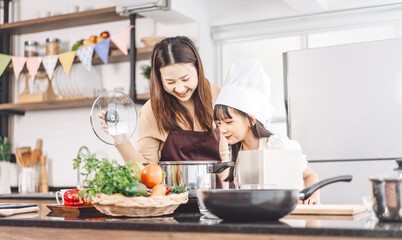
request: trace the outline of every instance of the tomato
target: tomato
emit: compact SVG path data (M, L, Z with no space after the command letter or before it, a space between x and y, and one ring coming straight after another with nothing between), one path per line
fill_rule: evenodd
M162 183L163 173L161 167L157 164L151 163L147 165L146 165L142 171L141 174L141 182L147 186L147 187L151 188L158 184L160 184Z
M152 188L151 197L156 196L162 196L166 195L166 186L162 184L158 184L156 185Z
M105 31L101 33L100 36L104 38L108 38L110 35L108 31Z
M98 42L96 41L97 37L97 36L92 35L92 36L89 37L89 40L94 43Z
M126 188L126 196L132 197L133 196L146 196L147 194L147 188L144 184L140 183L130 183Z

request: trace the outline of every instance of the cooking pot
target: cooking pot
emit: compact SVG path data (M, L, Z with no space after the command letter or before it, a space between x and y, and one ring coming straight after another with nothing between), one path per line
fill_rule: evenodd
M198 188L209 189L216 189L217 185L217 178L216 173L221 173L227 168L235 166L233 162L229 162L219 163L219 161L159 161L159 164L166 173L166 178L164 179L164 183L170 186L187 186L189 193L189 198L196 198L196 191Z
M380 221L395 221L402 222L402 162L402 158L396 160L398 165L398 168L391 172L379 177L371 177L370 180L372 184L372 203L373 209L376 215Z
M253 190L245 189L213 190L209 190L203 191L203 200L206 207L212 214L226 221L246 222L253 221L275 221L287 215L293 211L299 200L306 200L316 191L320 188L328 184L343 181L349 182L353 179L351 175L345 175L323 180L301 191L291 189L287 190L281 189L257 189Z

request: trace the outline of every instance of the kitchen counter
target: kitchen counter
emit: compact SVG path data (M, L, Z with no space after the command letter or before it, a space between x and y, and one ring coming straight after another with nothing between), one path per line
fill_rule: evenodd
M0 195L0 203L8 203L12 202L15 203L19 202L21 203L25 202L46 203L56 203L55 194L55 192L46 192L42 193L26 193L22 194L22 193L1 194Z
M374 217L367 213L355 216L323 216L291 215L276 222L238 223L223 222L218 219L206 219L198 213L180 212L170 216L147 218L106 217L100 214L96 216L78 217L57 216L47 208L45 204L40 204L40 211L35 213L29 213L0 218L0 235L6 239L54 239L56 235L68 234L69 238L79 237L83 239L95 239L112 237L120 239L144 238L151 239L211 239L215 238L224 239L267 239L315 239L351 239L394 238L402 238L402 223L379 223Z

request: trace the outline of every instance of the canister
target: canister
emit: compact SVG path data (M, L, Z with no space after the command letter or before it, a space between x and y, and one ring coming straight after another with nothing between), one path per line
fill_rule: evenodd
M60 40L57 38L47 38L46 41L46 54L47 56L52 55L56 55L60 53Z

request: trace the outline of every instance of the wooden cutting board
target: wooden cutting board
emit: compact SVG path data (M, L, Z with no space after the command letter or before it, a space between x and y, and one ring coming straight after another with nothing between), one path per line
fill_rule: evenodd
M310 205L306 205L298 204L295 209L291 214L294 215L354 215L362 213L367 211L363 205L357 205L341 204L343 205L337 204L332 204Z
M46 205L47 208L51 210L51 211L48 215L48 216L69 217L75 218L82 217L99 217L104 216L103 214L98 211L95 207L91 206L71 206L57 205L54 204L50 205Z

